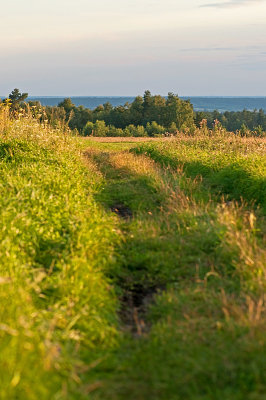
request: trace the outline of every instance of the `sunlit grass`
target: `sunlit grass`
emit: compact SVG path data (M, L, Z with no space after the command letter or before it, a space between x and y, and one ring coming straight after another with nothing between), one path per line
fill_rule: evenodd
M143 143L139 140L125 143L99 142L73 137L67 130L52 129L25 115L20 121L10 120L7 109L0 111L0 332L0 399L43 399L148 400L210 400L263 400L265 392L264 360L265 356L265 222L263 212L265 186L264 139L236 138L230 135L213 137L187 137ZM141 308L124 300L134 291L141 293L143 303ZM111 211L119 204L131 212L124 219ZM130 313L134 316L130 323L124 317Z
M218 136L212 138L200 137L191 138L190 140L180 138L172 141L170 145L166 142L162 142L158 145L148 144L141 145L134 150L135 152L149 155L154 160L167 167L182 169L187 176L193 179L200 177L207 190L227 196L227 200L245 200L259 204L266 211L266 185L265 180L266 172L265 139L250 138L248 139L238 137L228 134L228 137Z
M113 218L107 216L96 204L92 197L92 190L101 183L101 177L90 164L83 165L80 151L76 140L68 135L41 126L33 120L26 119L9 124L0 140L0 208L1 212L0 227L0 296L1 300L0 321L0 346L1 358L0 397L4 399L40 399L82 398L90 381L83 382L82 377L88 369L88 365L98 359L101 352L114 346L118 338L116 310L117 301L109 281L104 274L115 260L114 247L118 239Z

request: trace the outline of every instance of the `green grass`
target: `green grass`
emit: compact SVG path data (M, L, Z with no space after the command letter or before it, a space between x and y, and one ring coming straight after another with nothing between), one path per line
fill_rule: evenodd
M226 195L229 200L238 200L242 199L250 202L254 201L261 206L266 212L266 168L265 145L262 141L240 139L233 137L228 139L219 137L215 137L211 139L207 138L201 138L201 140L179 141L173 141L169 147L168 143L162 143L158 145L150 144L141 145L133 151L137 153L149 155L151 158L165 166L169 166L174 169L178 168L182 168L185 174L193 179L199 176L203 177L203 183L208 190Z
M1 212L0 227L0 256L1 270L0 277L1 319L0 332L1 372L0 383L0 399L42 399L81 398L86 391L82 371L87 369L89 364L98 359L101 352L114 346L119 336L117 326L117 300L105 273L115 261L114 247L119 239L114 218L106 215L96 204L91 191L101 184L101 178L97 172L82 163L79 147L75 140L58 133L21 123L17 128L13 127L0 142L0 208Z
M148 144L132 143L98 143L71 137L67 134L41 127L33 121L23 120L9 125L0 139L0 264L0 296L2 303L0 314L0 348L1 354L0 399L30 399L155 400L261 400L265 398L265 321L264 308L265 278L264 219L262 211L255 204L263 207L264 175L262 141L239 139L232 143L226 138L194 138ZM118 217L111 209L120 206L131 212L127 218ZM240 164L240 179L231 170L231 166ZM248 188L244 189L244 177L250 176ZM246 203L234 202L240 199L240 192ZM258 189L256 178L261 181Z
M264 371L265 342L264 337L265 321L262 308L264 285L264 261L265 253L262 247L262 232L259 228L262 216L259 210L256 215L259 221L255 222L255 211L233 203L221 203L214 190L213 194L209 191L208 201L201 195L196 197L195 193L205 191L199 178L195 182L180 170L176 173L161 167L144 155L137 156L124 150L115 152L111 143L109 153L100 144L98 151L92 150L90 155L106 178L105 186L97 195L98 201L108 209L112 204L123 203L133 211L133 219L120 223L124 238L120 250L123 268L114 277L118 285L127 290L142 290L147 293L157 289L157 296L146 306L145 325L143 329L140 315L135 327L143 330L140 339L127 341L116 351L116 357L109 360L110 371L103 386L92 397L96 399L190 399L261 399L265 396ZM133 153L141 154L138 148L133 147ZM146 151L148 145L141 145Z

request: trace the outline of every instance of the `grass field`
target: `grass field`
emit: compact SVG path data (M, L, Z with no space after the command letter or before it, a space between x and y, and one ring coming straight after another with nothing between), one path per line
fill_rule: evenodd
M120 142L109 139L94 140L71 137L66 133L39 126L35 121L23 120L11 123L3 118L0 122L0 261L0 296L2 306L0 312L0 399L19 399L166 400L263 400L266 394L265 351L265 139L249 139L233 137L196 137L149 141L128 139Z

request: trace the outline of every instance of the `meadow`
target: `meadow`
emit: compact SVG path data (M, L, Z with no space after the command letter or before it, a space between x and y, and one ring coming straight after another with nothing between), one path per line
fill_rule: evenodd
M265 210L266 193L265 139L240 137L229 133L207 134L199 130L195 136L180 135L174 138L148 140L140 138L83 138L72 135L65 127L54 129L27 116L14 121L10 119L6 107L0 109L0 302L0 399L36 400L86 399L99 400L184 400L263 400L266 394L265 357Z

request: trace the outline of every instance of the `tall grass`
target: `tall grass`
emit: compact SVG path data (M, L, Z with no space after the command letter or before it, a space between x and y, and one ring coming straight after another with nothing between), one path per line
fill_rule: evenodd
M114 247L118 240L114 218L107 216L94 202L91 191L100 184L102 179L93 166L83 164L77 140L69 135L40 124L29 116L19 121L10 121L7 109L2 109L0 115L0 295L1 302L0 317L0 399L57 399L86 398L90 385L96 382L83 378L103 351L113 347L118 338L116 309L117 303L112 287L104 272L115 260Z
M211 138L203 136L187 139L181 139L173 140L170 144L166 142L162 142L158 145L148 144L140 146L133 150L137 153L146 154L156 161L167 167L182 169L187 176L193 179L200 176L206 189L227 196L227 200L244 200L258 203L266 212L266 168L265 145L265 139L250 138L246 139L228 133L226 136L222 135L217 135Z

